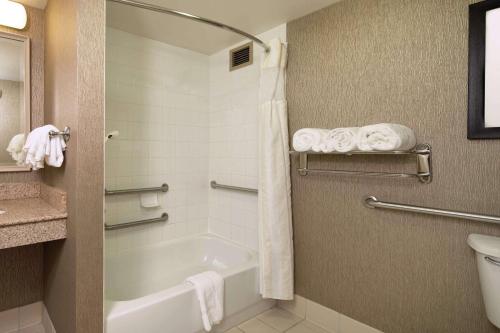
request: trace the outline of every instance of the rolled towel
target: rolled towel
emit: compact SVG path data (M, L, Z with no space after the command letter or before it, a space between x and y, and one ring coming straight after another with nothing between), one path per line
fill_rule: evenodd
M405 126L398 124L382 123L362 127L359 129L357 137L358 145L358 149L362 151L370 151L374 150L378 151L409 150L413 148L416 144L416 138L413 130Z
M337 128L330 131L325 135L323 142L321 145L321 151L325 153L329 153L334 151L343 152L348 152L357 149L357 134L360 128L354 127L349 128Z
M64 158L63 152L66 148L66 145L62 137L58 136L50 138L49 133L52 131L59 131L54 125L47 125L34 129L28 136L23 149L26 156L24 164L33 168L34 171L44 167L45 161L49 166L59 167L62 165Z
M6 150L11 156L13 160L15 160L17 165L23 165L26 156L24 150L23 152L23 147L25 143L25 134L16 134L10 141L8 146Z
M329 130L324 129L312 128L304 128L299 130L294 134L293 139L293 146L295 151L302 152L310 151L321 152L321 145L325 136L327 135Z

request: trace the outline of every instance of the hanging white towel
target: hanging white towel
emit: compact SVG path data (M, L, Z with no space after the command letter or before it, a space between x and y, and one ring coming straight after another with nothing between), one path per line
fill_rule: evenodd
M55 167L60 167L64 160L64 152L66 148L66 144L61 136L57 136L50 138L49 133L51 131L59 131L54 125L46 125L45 126L39 127L33 130L28 136L23 149L26 155L25 165L32 167L34 171L44 167L45 162L49 165Z
M405 126L398 124L383 123L361 127L358 133L358 148L363 151L370 151L374 150L379 151L404 150L411 150L416 144L416 138L413 130Z
M20 166L24 164L25 158L25 153L23 149L26 140L24 139L26 138L25 134L16 134L10 141L6 150L11 156L14 161L16 161L16 164Z
M292 300L294 295L292 223L289 148L289 142L287 120L287 104L285 98L285 69L287 56L286 47L278 38L269 42L270 52L264 55L261 72L260 91L259 124L259 185L258 206L259 228L260 282L260 290L263 297L284 300Z
M360 128L352 127L350 128L337 128L330 131L324 136L323 142L320 146L322 152L327 153L336 151L341 152L347 152L352 151L357 149L357 134Z
M216 272L212 271L207 271L202 273L188 277L186 281L194 285L199 302L204 329L207 331L211 331L213 325L218 324L222 321L223 317L224 285L224 280L222 276Z
M297 131L296 131L293 137L293 147L295 151L302 152L311 151L320 152L322 149L322 144L324 141L325 136L330 132L326 129L312 128L303 128Z

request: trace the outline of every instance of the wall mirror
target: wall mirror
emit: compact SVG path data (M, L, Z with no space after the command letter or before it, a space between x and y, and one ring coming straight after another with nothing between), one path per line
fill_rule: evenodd
M0 32L0 172L29 171L30 169L22 165L22 148L26 137L30 130L30 121L31 117L30 106L30 43L28 38L18 35Z
M470 6L469 11L469 100L468 123L468 139L500 139L500 36L500 0L487 0Z

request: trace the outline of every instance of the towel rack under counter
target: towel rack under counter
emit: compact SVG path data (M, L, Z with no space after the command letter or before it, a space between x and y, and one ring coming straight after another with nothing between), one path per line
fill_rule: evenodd
M258 191L257 189L242 187L234 186L219 184L215 181L211 180L210 185L213 189L219 189L217 188L224 189L238 191L254 193L258 193Z
M304 152L299 152L291 151L290 154L295 155L299 155L299 166L298 171L301 176L305 176L311 173L328 174L350 176L384 177L393 178L417 178L420 182L428 184L432 181L432 150L430 144L420 144L410 151L352 151L343 153L339 152L326 153ZM309 168L309 155L339 155L343 156L362 155L414 155L416 158L416 173L400 173L378 172L344 170L318 169L313 169Z
M410 212L430 215L434 215L448 217L463 219L481 222L491 223L496 224L500 224L500 216L487 215L483 214L472 213L457 211L442 209L432 208L405 204L380 201L374 196L367 196L363 198L363 203L366 207L371 208L378 208Z
M168 184L164 183L159 187L139 188L128 189L114 190L109 190L105 189L105 195L107 196L125 194L139 193L154 192L166 192L170 189L169 188Z
M132 227L141 225L168 221L169 217L167 213L163 213L159 218L146 219L142 220L133 221L116 224L110 224L112 225L105 224L105 230L114 230Z

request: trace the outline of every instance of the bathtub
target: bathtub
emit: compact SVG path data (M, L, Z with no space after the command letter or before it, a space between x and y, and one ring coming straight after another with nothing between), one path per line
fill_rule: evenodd
M198 301L193 286L183 281L186 277L208 270L214 270L223 275L225 282L224 322L216 327L215 332L221 332L273 306L272 301L265 301L259 296L258 279L258 259L256 253L229 241L210 234L194 236L136 249L124 251L106 257L106 288L106 333L189 333L202 332L202 324Z

